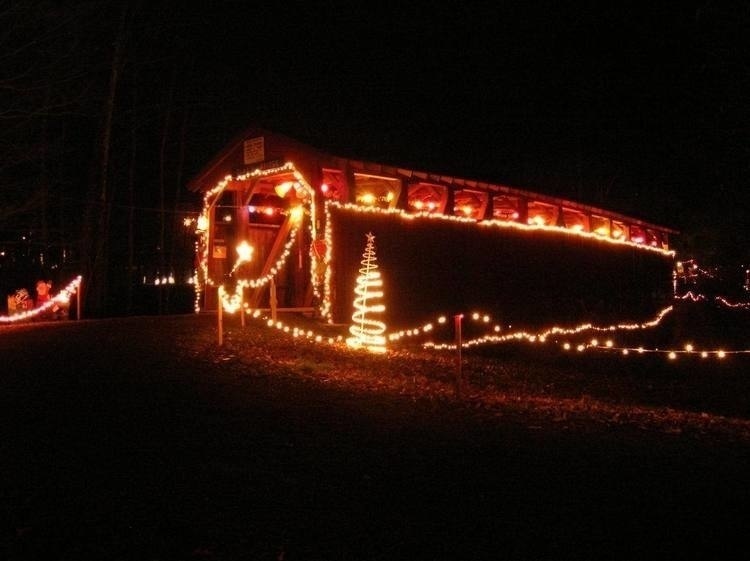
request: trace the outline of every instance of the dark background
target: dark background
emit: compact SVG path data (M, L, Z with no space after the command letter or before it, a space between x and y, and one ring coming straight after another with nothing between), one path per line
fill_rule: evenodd
M41 275L66 283L78 273L88 280L87 309L92 314L132 313L139 300L136 287L173 273L179 283L192 271L193 238L181 220L198 212L201 198L185 189L186 182L239 131L254 123L340 155L512 185L597 205L680 230L673 242L681 259L697 258L702 265L738 266L749 260L747 223L748 118L747 5L689 1L673 6L614 3L570 3L383 5L320 3L301 6L227 2L192 9L175 2L29 2L0 4L0 185L0 289L7 293Z

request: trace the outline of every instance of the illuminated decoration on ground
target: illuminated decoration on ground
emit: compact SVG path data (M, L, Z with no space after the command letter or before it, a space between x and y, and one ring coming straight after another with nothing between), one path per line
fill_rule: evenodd
M252 319L259 320L267 327L276 329L295 338L305 339L311 342L338 346L342 348L346 347L344 336L340 334L332 335L325 335L308 328L307 329L289 325L280 320L275 320L269 317L263 310L257 309L245 308L243 312Z
M750 303L745 302L735 303L730 302L723 297L719 296L715 296L714 300L719 303L726 307L731 308L746 309L750 310ZM697 295L689 291L683 295L677 298L685 300L690 300L694 302L704 301L708 300L704 295L698 294Z
M79 275L64 288L48 301L39 307L34 309L18 313L8 316L0 316L0 323L13 323L36 318L54 309L55 306L68 305L72 295L78 292L83 277Z
M588 323L569 328L556 326L534 333L519 331L496 335L503 329L496 324L492 328L493 333L464 341L462 347L469 348L474 346L515 342L546 343L552 336L568 335L572 336L592 331L606 333L615 333L619 331L647 330L658 326L674 308L670 306L660 311L653 320L638 324L621 324L606 326L596 326ZM722 360L730 355L750 355L750 349L729 350L723 349L711 349L697 350L693 343L687 343L681 348L669 349L623 346L618 346L611 338L601 342L595 337L587 342L574 344L568 341L562 343L561 348L566 351L575 348L579 353L591 349L618 352L624 356L634 354L664 354L671 360L675 360L684 354L702 358L715 357ZM388 335L390 341L398 341L404 338L415 337L434 330L434 323L428 323L420 328L404 330ZM422 344L424 348L453 351L457 348L455 343L442 343L427 342ZM491 317L475 312L469 316L474 322L491 323ZM726 306L735 308L745 306L726 302L721 296L715 299ZM445 316L440 316L437 321L440 326L449 325ZM694 301L703 299L693 296Z
M383 297L382 280L376 261L374 236L370 231L367 235L367 242L357 280L357 285L354 291L356 295L353 303L355 310L352 316L352 324L350 328L351 337L347 341L348 345L355 348L364 348L372 352L385 352L386 337L382 334L386 331L386 325L381 321L372 319L371 314L382 313L385 309L384 304L377 302Z
M734 308L739 308L746 309L750 310L750 303L743 302L741 303L731 303L722 297L718 296L714 299L727 307Z
M670 306L660 311L653 320L643 323L619 324L601 327L588 323L572 327L555 326L533 333L525 331L519 331L496 335L501 329L499 325L495 325L492 329L493 333L465 341L462 346L467 347L517 341L526 341L532 343L545 343L551 336L568 335L576 335L588 331L608 332L642 330L657 326L674 307ZM456 348L455 343L445 344L439 344L428 342L423 346L439 350L444 349L452 350ZM486 323L492 322L490 316L475 312L469 316L474 320ZM441 325L446 323L445 316L441 316L438 321Z
M492 322L490 315L477 312L464 315L468 320L488 327L492 333L473 339L465 340L462 346L467 348L479 345L524 342L532 344L548 342L550 334L576 335L589 331L612 334L621 331L646 330L657 327L674 308L670 306L660 311L653 320L639 324L620 324L602 327L586 324L568 328L562 327L553 327L534 333L520 331L504 333L501 337L496 334L502 331L501 326ZM671 362L684 355L702 359L714 357L720 360L732 355L750 355L750 349L732 350L719 349L707 350L700 350L692 343L687 343L680 349L665 349L625 346L617 346L613 339L607 338L602 342L595 337L584 343L561 342L560 348L565 351L575 350L578 354L588 350L608 351L622 356L656 354L665 355ZM343 346L344 338L341 334L325 335L307 328L291 326L281 321L272 320L260 310L245 309L245 311L251 318L262 320L267 327L274 328L295 338L303 338L315 343ZM435 320L414 328L391 333L386 336L392 344L405 343L430 334L441 328L449 329L451 324L444 314ZM456 344L439 344L429 341L418 345L425 349L439 351L456 351ZM717 297L717 301L723 302L723 298ZM727 303L731 308L738 306Z
M243 300L242 295L243 288L239 283L235 287L235 291L232 295L227 293L223 285L218 288L218 293L222 303L223 310L229 313L234 313L239 310Z

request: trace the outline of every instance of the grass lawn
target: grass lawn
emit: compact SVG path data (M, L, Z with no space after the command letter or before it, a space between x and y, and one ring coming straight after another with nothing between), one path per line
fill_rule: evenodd
M243 328L237 317L227 317L220 347L215 314L31 323L0 328L0 558L15 561L58 559L364 560L425 559L741 559L749 525L745 515L750 505L750 420L748 416L747 355L730 354L723 361L685 354L672 361L660 353L624 356L614 351L591 349L581 353L562 350L563 340L473 347L462 353L462 393L456 394L457 353L421 347L415 340L380 356L310 341L250 319ZM713 309L706 309L703 324L742 340L747 311L735 309L729 326L714 322ZM345 332L345 326L321 326L308 318L288 315L278 319L333 333ZM649 334L668 342L677 325L665 322ZM683 322L690 308L669 319Z

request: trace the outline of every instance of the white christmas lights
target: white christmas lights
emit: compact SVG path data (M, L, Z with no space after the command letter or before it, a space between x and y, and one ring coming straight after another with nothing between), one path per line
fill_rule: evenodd
M291 172L296 181L284 183L284 194L293 187L309 207L309 227L312 240L317 238L317 229L315 214L315 198L313 189L291 163L288 162L282 166L264 170L259 169L235 176L227 175L214 187L205 193L202 212L198 218L196 232L199 236L196 245L196 252L199 256L199 266L195 284L195 311L199 311L200 294L208 286L220 286L218 282L209 276L208 262L210 218L212 205L232 181L239 181ZM266 275L256 278L248 278L237 275L238 266L249 260L245 248L236 248L240 254L231 271L236 279L236 290L245 287L257 288L265 286L275 277L285 264L291 253L291 247L297 238L297 232L306 215L304 207L299 206L291 209L288 218L294 226L289 230L287 241L278 260ZM225 308L228 312L236 311L235 305L226 302L230 299L227 289L223 288ZM311 254L311 276L318 267L317 257ZM319 297L319 287L313 286L314 294Z
M37 317L51 309L55 306L60 304L67 305L72 295L77 293L83 277L79 275L64 288L48 301L37 308L10 315L0 316L0 323L13 323L31 319Z
M367 234L367 241L356 284L354 305L355 310L352 316L352 324L350 328L351 337L347 341L350 347L364 348L372 352L385 352L386 339L383 334L386 328L385 323L372 318L372 314L382 313L386 306L378 301L384 296L382 279L378 268L374 242L375 237L371 232Z

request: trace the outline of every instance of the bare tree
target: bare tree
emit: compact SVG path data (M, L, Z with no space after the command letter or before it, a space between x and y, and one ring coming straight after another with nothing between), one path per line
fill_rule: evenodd
M86 276L88 280L87 301L91 313L98 315L105 311L104 302L107 293L108 251L109 231L114 195L111 191L109 173L112 145L113 123L115 115L118 87L125 60L125 49L132 22L133 10L126 2L120 12L118 28L114 38L110 64L107 93L103 101L103 111L102 122L97 150L96 171L90 187L84 238L85 266Z

